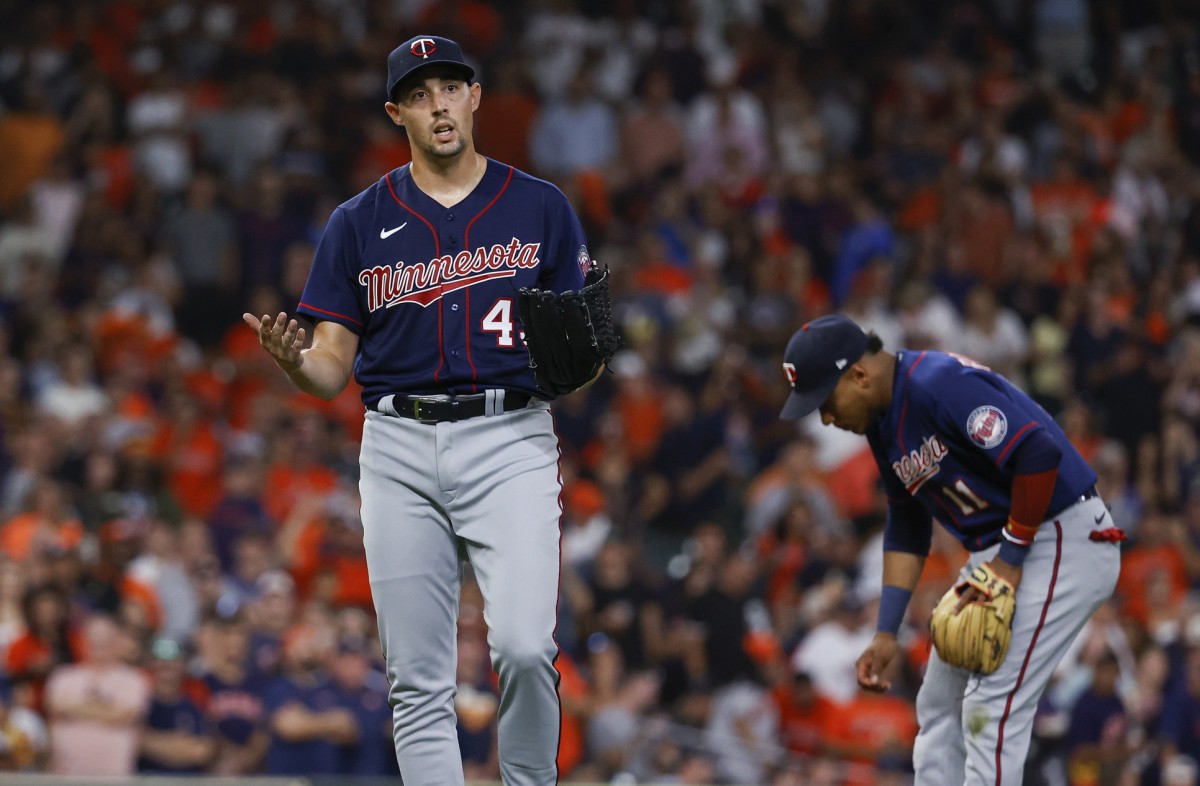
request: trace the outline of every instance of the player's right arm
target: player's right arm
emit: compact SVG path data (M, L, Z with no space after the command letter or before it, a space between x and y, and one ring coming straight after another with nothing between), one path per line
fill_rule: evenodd
M249 313L243 313L243 319L249 327L255 330L263 347L296 387L305 392L327 401L337 396L349 382L358 348L359 336L343 325L330 321L320 321L314 330L312 347L304 349L305 337L304 330L295 319L289 321L286 314L281 312L273 319L268 315L257 317Z
M865 690L882 693L890 689L890 683L882 678L882 674L898 652L899 646L896 633L878 628L872 641L856 662L856 675L859 686ZM889 589L899 590L903 595L904 604L900 611L902 618L909 597L915 589L924 566L925 556L898 551L884 551L883 578L884 594L889 595ZM881 602L881 616L885 605Z
M856 677L861 688L874 692L886 692L891 684L882 678L882 674L899 650L897 635L912 594L920 578L930 547L932 535L932 517L912 496L897 487L893 477L883 475L884 484L889 492L888 518L884 534L884 553L881 597L876 635L856 663ZM880 471L886 471L886 464Z

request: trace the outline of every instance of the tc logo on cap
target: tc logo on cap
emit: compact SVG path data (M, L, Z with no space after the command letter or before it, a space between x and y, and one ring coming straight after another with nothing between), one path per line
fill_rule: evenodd
M412 43L410 47L410 51L412 55L426 59L431 55L437 51L437 43L432 38L419 38Z

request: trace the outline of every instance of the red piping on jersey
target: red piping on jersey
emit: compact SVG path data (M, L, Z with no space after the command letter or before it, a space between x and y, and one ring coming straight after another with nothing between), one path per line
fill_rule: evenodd
M440 239L435 229L429 221L422 215L399 199L391 182L390 173L384 177L390 192L394 200L402 207L424 223L431 232L434 238L435 244L435 256L440 257Z
M1005 457L1012 448L1016 445L1019 438L1027 431L1038 424L1035 422L1030 422L1017 431L1010 439L1008 444L1000 453L996 460L996 464L1001 465Z
M1059 520L1055 520L1054 524L1056 531L1056 551L1051 578L1047 594L1038 623L1024 657L1015 686L1008 696L1004 712L999 723L995 760L996 764L996 773L995 786L1001 786L1002 770L1002 749L1004 737L1004 727L1010 712L1014 697L1021 686L1035 646L1046 619L1049 606L1053 598L1056 581L1062 553L1062 527Z
M551 411L551 427L556 439L558 452L557 465L558 474L557 478L559 488L557 499L559 509L558 528L559 538L558 542L559 560L561 564L563 532L562 520L565 510L563 501L564 487L562 476L562 446L557 433L557 424ZM558 766L558 756L561 749L561 743L563 723L563 714L561 696L561 675L555 667L555 690L559 713L558 739L555 750L555 786L559 783L560 772ZM555 623L552 635L556 650L551 664L556 664L561 652L557 637L557 631L559 616L559 605L562 595L561 589L562 573L561 568L558 574L556 595Z
M439 381L440 371L445 361L444 352L443 325L443 301L439 297L438 304L438 335L439 357L439 363L433 376L435 382Z
M395 191L388 172L384 179L393 198L398 204L425 224L433 236L435 243L435 257L440 257L440 239L434 227L425 217L403 202L398 196ZM438 328L438 338L439 362L434 374L434 382L438 381L440 370L445 362L443 341L442 318L442 303L439 297Z
M908 400L907 389L902 407L897 428L897 438L902 454L905 450L903 439L903 430L904 422L906 417ZM912 364L906 374L906 380L911 376L913 372L926 355L926 351L922 351L921 353Z
M352 322L362 328L362 323L352 317L336 312L324 309L308 304L301 302L298 307L304 308L324 314L337 317Z
M466 288L465 293L464 337L466 348L466 355L469 366L471 370L472 377L471 392L476 394L477 390L476 380L477 378L477 370L473 363L471 356L471 327L470 316L471 312L470 301L470 288Z
M464 336L466 343L466 357L472 373L472 392L476 392L477 371L471 356L471 346L470 293L469 288L466 293L466 307ZM479 218L491 208L506 190L512 178L514 169L510 164L507 177L502 187L489 203L473 218L469 221L464 232L464 250L470 252L469 235L472 226Z

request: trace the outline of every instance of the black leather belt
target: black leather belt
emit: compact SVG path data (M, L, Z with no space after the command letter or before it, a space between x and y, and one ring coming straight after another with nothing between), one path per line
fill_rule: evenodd
M375 403L374 410L383 414L410 419L425 423L455 422L471 418L499 414L525 408L532 398L529 394L500 390L489 390L482 394L436 398L428 396L398 395L385 396Z

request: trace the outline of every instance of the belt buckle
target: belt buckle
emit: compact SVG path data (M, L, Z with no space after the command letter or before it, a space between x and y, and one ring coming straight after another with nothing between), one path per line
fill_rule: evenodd
M413 418L419 422L426 423L436 423L438 419L431 417L426 417L421 414L421 404L432 404L436 399L424 397L413 397L410 399L412 406Z

